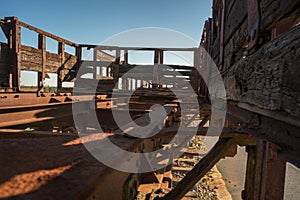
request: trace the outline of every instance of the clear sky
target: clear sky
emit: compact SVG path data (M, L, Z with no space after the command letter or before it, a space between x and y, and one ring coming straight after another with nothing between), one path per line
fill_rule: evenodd
M149 0L109 0L105 1L101 0L15 0L8 1L1 1L0 13L0 17L11 16L16 16L22 21L77 43L92 44L98 44L102 41L118 33L132 29L147 27L157 27L171 29L182 33L190 37L199 44L204 22L207 18L211 16L211 10L212 0ZM35 37L31 37L30 33L22 32L22 40L23 44L37 46L37 41ZM5 41L3 34L1 32L0 37L0 41ZM51 50L51 45L46 48Z

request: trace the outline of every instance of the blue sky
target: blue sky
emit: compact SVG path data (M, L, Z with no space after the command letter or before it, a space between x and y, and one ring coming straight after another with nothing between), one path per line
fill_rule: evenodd
M1 2L0 13L0 17L11 16L16 16L22 21L77 43L94 44L98 44L115 34L137 28L150 27L157 27L171 29L182 33L190 37L199 44L204 22L207 18L211 16L211 0L137 0L117 1L111 0L107 1L97 0L86 0L82 1L68 0L53 0L49 1L39 0L16 0L12 1L5 1ZM22 38L22 44L37 46L37 41L35 36L31 33L24 31ZM46 50L53 50L57 48L54 42L50 42ZM5 41L3 34L1 32L0 37L0 41Z

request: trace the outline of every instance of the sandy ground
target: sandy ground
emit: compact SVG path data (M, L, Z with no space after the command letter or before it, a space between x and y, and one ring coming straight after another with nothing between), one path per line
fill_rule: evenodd
M285 187L285 191L284 200L299 200L300 182L300 170L294 166L290 164L287 164L286 174Z
M236 156L232 158L228 157L226 159L222 159L217 165L217 167L221 173L226 184L228 190L231 195L233 200L241 200L241 192L244 188L244 184L246 169L247 153L245 152L245 148L238 148L238 152Z

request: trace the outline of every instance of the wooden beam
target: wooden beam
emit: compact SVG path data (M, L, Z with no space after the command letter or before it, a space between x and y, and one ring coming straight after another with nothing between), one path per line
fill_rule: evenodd
M20 62L21 58L20 51L21 40L19 22L17 17L12 17L10 18L6 18L4 19L9 20L9 25L10 33L8 41L9 49L10 49L9 56L10 63L9 64L9 85L10 89L14 90L15 91L20 91Z
M115 60L115 64L117 65L114 65L113 72L114 83L116 84L118 81L119 77L119 73L120 59L121 53L120 49L117 49L116 51Z
M79 46L89 48L87 49L93 48L97 48L99 50L118 50L116 49L124 50L128 50L145 51L153 51L157 50L168 51L187 51L185 52L194 51L198 49L199 48L193 47L195 48L158 48L152 48L134 47L128 47L110 46L102 46L87 44L79 44Z
M270 143L262 140L258 140L256 146L247 146L246 151L247 149L248 154L246 174L245 188L242 194L244 200L261 199L270 199L279 200L283 199L284 195L285 175L286 164L283 160L278 157L277 152L277 147Z
M242 132L249 133L251 136L272 142L280 147L279 156L283 155L282 158L292 163L297 166L300 166L300 159L298 155L300 154L300 149L299 145L300 141L299 137L300 127L287 123L282 120L278 120L267 116L246 110L230 103L227 106L227 117L231 120L240 124L239 129Z
M96 62L97 62L98 58L97 59L98 51L95 47L93 50L93 61ZM93 78L96 79L97 79L97 68L98 66L93 66ZM100 72L99 76L101 77L101 66L98 67L100 67Z
M82 61L82 47L75 47L75 54L77 59L76 60L76 71L77 73L81 65Z
M61 42L74 47L78 47L79 45L75 43L68 40L64 39L60 37L50 33L42 30L33 26L20 21L19 20L19 25L23 27L28 28L28 29L36 32L40 34L53 39L59 42ZM5 19L7 19L6 17Z
M124 50L124 65L128 64L128 50Z
M42 57L42 68L41 72L38 72L38 92L42 91L44 86L43 83L43 82L45 78L46 62L46 37L43 35L39 34L38 37L38 47L41 51Z
M64 67L65 69L65 43L61 42L59 42L58 45L58 53L61 57L61 66L58 68L57 73L58 77L57 78L57 88L60 89L62 88L62 81L64 77L63 72Z
M159 52L159 64L163 64L164 60L164 52L165 51L161 50Z
M226 90L228 100L232 100L236 102L241 102L251 104L264 109L286 112L292 116L300 118L300 110L298 94L300 89L300 71L298 66L300 61L300 47L300 26L297 26L292 30L283 34L272 41L266 44L253 54L238 62L222 74Z

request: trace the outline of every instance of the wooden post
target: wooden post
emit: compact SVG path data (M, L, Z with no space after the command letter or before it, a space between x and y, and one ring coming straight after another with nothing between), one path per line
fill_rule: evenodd
M38 92L43 91L44 86L43 83L43 82L45 78L46 61L46 39L44 35L40 34L38 36L38 49L40 49L42 54L42 68L41 72L38 72Z
M159 53L159 63L162 64L163 64L164 60L164 54L163 50L160 50Z
M98 52L97 48L94 48L93 51L93 59L94 63L99 59L97 59L97 57ZM93 69L93 78L96 79L97 79L97 66L94 64ZM100 70L99 77L101 74L101 68L100 66Z
M128 64L128 50L124 50L124 63L125 65Z
M277 150L276 146L270 143L265 141L259 140L256 146L247 146L248 157L246 175L245 188L242 194L244 200L256 199L261 200L279 200L283 199L284 192L285 176L286 162L280 159L277 154Z
M122 90L127 90L127 79L124 77L122 77Z
M57 72L57 91L59 92L62 87L62 81L64 77L63 78L63 73L65 61L65 43L61 42L59 42L58 45L58 53L61 57L61 65Z
M152 87L155 88L158 86L159 82L158 71L159 55L159 50L156 49L154 53L154 63L153 74L153 78Z
M9 32L9 36L8 40L10 52L9 55L10 64L9 75L9 85L10 89L18 91L20 91L20 74L21 56L20 54L21 42L19 22L17 17L9 17L4 19L9 22L9 27L10 31Z
M221 71L223 70L224 56L224 38L225 22L225 0L222 0L219 5L220 6L219 10L220 8L220 13L219 18L222 18L218 21L221 23L220 30L220 49L219 66L219 70Z
M118 81L119 77L119 73L120 59L120 49L117 49L116 52L115 63L113 71L113 75L114 83L116 84Z
M196 50L194 50L194 68L196 69L194 75L192 79L192 86L197 95L201 94L200 93L200 90L198 89L202 89L200 83L200 77L201 79L199 72L198 72L200 69L200 50L198 49Z
M81 65L82 57L82 47L78 46L79 47L75 47L75 54L77 58L76 67L76 71L77 73Z

